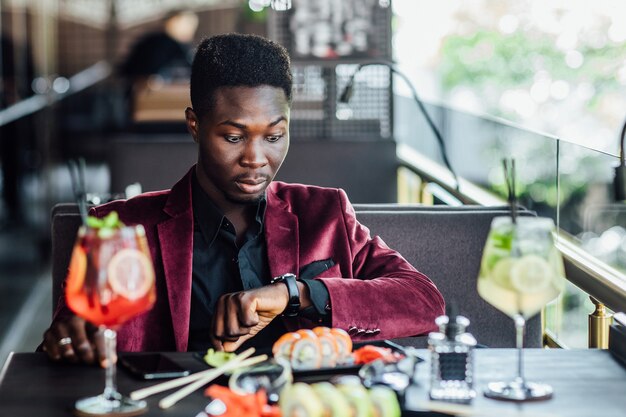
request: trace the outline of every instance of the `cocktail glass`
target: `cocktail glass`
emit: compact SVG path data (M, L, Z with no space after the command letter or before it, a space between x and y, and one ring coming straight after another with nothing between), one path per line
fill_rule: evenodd
M76 242L73 249L66 285L66 298L68 306L79 316L97 326L103 332L106 358L105 385L104 393L97 396L78 400L75 405L78 415L90 416L104 415L127 416L140 414L147 409L145 401L135 401L123 396L117 391L115 358L116 342L116 329L129 319L152 308L156 298L154 271L143 227L139 225L116 228L93 228L82 226L79 230Z
M517 217L515 224L510 217L496 217L492 222L483 253L478 281L478 292L482 298L514 320L516 329L516 346L518 350L518 375L510 382L489 382L485 395L491 398L515 401L525 401L551 398L553 391L547 384L526 381L523 374L523 359L522 348L526 320L539 312L550 301L556 298L564 288L564 268L560 253L555 247L553 238L554 224L550 218L524 217Z

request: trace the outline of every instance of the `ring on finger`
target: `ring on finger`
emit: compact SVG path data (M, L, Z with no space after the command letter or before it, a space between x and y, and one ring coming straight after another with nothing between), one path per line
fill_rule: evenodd
M58 341L58 345L60 346L64 346L72 343L72 339L69 337L63 337Z

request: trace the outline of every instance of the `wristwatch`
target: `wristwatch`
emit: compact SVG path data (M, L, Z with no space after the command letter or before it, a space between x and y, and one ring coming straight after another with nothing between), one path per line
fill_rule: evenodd
M272 284L282 282L287 286L289 298L287 305L282 315L289 317L293 317L297 316L300 308L300 295L296 280L297 280L297 276L291 273L287 273L273 278L271 281Z

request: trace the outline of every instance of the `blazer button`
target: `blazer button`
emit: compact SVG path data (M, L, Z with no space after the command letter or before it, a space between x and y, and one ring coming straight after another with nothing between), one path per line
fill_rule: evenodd
M350 326L348 329L348 333L351 334L355 334L358 330L359 329L355 326Z
M366 330L362 328L359 328L357 331L356 335L361 335L367 332L366 331Z
M366 335L371 335L375 334L375 331L371 329L367 329L365 332Z
M379 333L382 331L378 328L372 330L372 334L374 334L374 335Z

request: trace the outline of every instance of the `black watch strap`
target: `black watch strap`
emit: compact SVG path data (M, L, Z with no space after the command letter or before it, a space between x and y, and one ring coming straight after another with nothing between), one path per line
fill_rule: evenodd
M297 276L291 273L287 273L274 278L271 281L272 284L282 282L287 286L289 298L287 306L284 311L282 315L289 317L293 317L297 316L300 308L300 295L299 290L297 284Z

